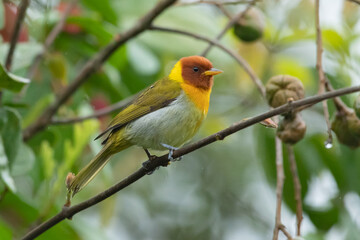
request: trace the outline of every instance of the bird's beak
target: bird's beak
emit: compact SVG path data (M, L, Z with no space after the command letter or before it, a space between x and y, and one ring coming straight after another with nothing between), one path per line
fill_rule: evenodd
M204 72L205 75L210 76L216 75L221 73L224 71L215 68L211 68L210 70Z

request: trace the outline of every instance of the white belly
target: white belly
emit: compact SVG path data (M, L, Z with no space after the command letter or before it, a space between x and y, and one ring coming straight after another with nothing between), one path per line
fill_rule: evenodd
M176 100L166 107L160 109L146 115L136 120L128 125L125 130L125 138L134 144L142 147L157 150L165 150L165 148L161 145L162 143L176 147L179 147L192 138L197 131L206 113L201 113L192 102L191 103L183 92Z

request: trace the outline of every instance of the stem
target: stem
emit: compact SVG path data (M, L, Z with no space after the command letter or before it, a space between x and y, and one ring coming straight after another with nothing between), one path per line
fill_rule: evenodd
M20 32L26 13L26 11L29 5L30 1L31 0L22 0L18 7L18 14L13 32L11 37L9 50L6 59L5 64L5 68L9 71L11 68L13 57L14 52L17 44Z
M302 212L303 214L302 206L301 189L301 185L296 164L294 150L293 151L293 146L289 144L287 144L288 158L293 179L294 191L294 196L296 203L296 207L297 227L297 231L296 235L301 237L301 224L303 219Z

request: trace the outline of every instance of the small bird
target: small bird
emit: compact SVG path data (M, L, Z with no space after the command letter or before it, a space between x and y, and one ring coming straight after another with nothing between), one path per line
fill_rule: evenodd
M150 155L147 149L160 150L169 150L169 160L172 160L172 151L176 149L192 138L198 130L208 111L211 90L213 85L213 76L223 72L214 68L209 60L200 56L190 56L181 58L174 66L168 77L159 80L145 90L137 97L112 120L108 128L98 136L95 140L106 135L105 140L101 143L104 145L101 151L73 178L68 186L68 191L74 195L86 186L105 165L109 160L110 156L127 148L133 145L142 146L149 157Z

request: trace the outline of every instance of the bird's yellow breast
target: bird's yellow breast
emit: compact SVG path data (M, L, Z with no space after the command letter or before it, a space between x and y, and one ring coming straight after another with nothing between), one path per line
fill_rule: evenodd
M200 111L205 115L207 114L209 106L210 97L211 89L207 90L201 89L193 86L189 84L183 83L182 82L181 86L184 91L189 98Z
M208 111L210 98L211 88L207 90L199 88L185 82L183 78L181 73L182 69L181 63L180 61L176 63L169 76L169 80L170 79L174 81L180 82L181 86L181 87L186 94L190 101L193 102L196 107L205 115L206 115Z

